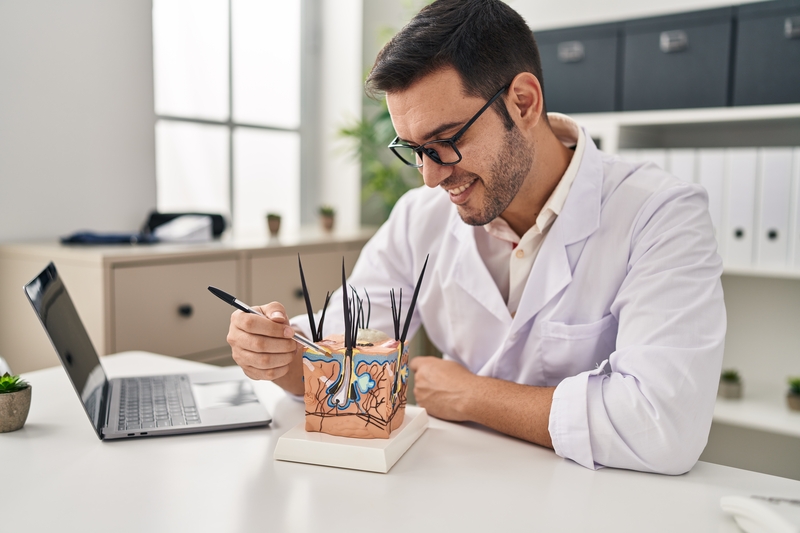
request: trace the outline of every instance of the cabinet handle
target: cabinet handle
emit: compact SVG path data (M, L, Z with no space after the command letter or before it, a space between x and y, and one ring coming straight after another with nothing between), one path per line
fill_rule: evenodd
M667 31L661 32L659 41L660 49L663 53L674 53L682 51L688 48L688 37L685 31L681 30L675 30L671 31Z
M800 38L800 16L793 17L786 17L784 25L784 36L788 39L795 39Z
M742 239L744 236L744 229L740 228L736 228L734 232L734 235L736 239Z
M772 241L776 240L778 237L778 231L775 229L770 229L767 234L768 239Z
M183 317L188 318L192 316L193 312L193 306L189 304L183 304L178 307L178 314Z
M558 44L557 53L558 60L563 63L574 63L582 61L585 56L585 52L584 45L579 41L566 41Z
M301 299L305 296L304 295L302 288L298 288L300 287L294 289L294 297L297 299Z

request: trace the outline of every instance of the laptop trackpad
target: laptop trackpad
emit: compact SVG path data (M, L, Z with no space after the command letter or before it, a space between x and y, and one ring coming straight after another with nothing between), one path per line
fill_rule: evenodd
M192 388L198 409L203 410L223 409L234 407L239 407L248 404L257 404L258 400L249 381L243 380L235 380L233 381L225 381L201 383L192 383Z

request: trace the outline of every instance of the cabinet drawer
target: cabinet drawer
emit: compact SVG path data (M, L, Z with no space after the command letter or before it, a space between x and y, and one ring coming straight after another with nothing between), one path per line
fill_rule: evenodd
M252 301L256 306L277 301L285 306L288 316L291 317L306 313L297 259L296 255L285 256L257 257L252 259L251 268ZM341 272L342 258L344 257L346 274L349 276L361 250L310 253L301 253L301 257L306 281L315 311L321 309L327 291L333 292L341 286Z
M113 287L114 292L113 319L115 346L113 351L143 350L166 355L183 356L225 347L230 315L233 309L212 296L207 290L207 285L215 285L231 292L237 291L237 263L235 259L217 261L119 268L114 270Z
M670 109L726 106L728 101L730 50L733 8L719 9L633 21L624 24L624 57L622 103L623 110Z
M540 53L544 80L546 108L550 111L565 113L611 112L616 109L618 38L619 25L613 24L537 32L535 36Z
M794 103L800 102L800 0L767 2L739 7L738 18L738 29L734 75L733 105L756 105Z

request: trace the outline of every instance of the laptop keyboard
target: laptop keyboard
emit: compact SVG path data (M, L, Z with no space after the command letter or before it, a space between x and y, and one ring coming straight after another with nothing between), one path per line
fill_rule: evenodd
M192 425L201 423L187 375L173 375L122 379L118 431Z

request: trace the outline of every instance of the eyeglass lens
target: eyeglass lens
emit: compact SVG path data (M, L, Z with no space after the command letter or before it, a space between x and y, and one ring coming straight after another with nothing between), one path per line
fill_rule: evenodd
M421 166L423 163L420 151L424 151L430 159L439 164L451 164L456 163L460 160L460 156L450 141L443 140L441 141L432 141L415 150L414 148L405 146L395 146L394 148L397 154L408 164L417 166Z

